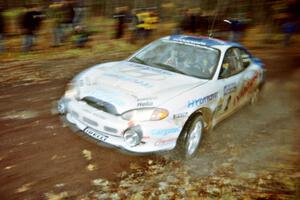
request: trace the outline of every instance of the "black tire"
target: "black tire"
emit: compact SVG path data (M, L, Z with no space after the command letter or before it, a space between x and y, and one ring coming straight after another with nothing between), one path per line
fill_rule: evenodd
M194 157L197 153L203 137L204 129L204 125L202 116L199 114L197 114L193 116L188 120L181 133L177 143L177 148L182 158L187 159ZM199 130L196 129L198 128Z

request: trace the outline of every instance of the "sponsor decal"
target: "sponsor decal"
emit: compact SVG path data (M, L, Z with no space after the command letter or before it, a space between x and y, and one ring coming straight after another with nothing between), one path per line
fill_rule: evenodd
M225 96L234 92L237 90L236 83L232 83L230 84L229 84L225 86L224 87L224 96Z
M135 78L141 79L145 79L157 81L164 80L165 78L165 76L161 76L164 74L160 73L163 71L158 71L149 67L131 67L133 68L128 68L122 69L118 72L121 74L122 74Z
M148 106L153 106L153 102L147 101L149 102L145 101L147 102L139 102L137 103L137 107L148 107L146 106L150 107Z
M188 114L188 112L183 112L185 113L180 113L174 114L173 118L175 119L182 118L186 117Z
M157 140L154 145L157 146L159 146L166 145L166 144L175 142L177 139L178 138L171 138L169 139L161 140Z
M143 98L137 99L138 103L137 101L137 107L146 107L153 106L154 104L153 100L157 99L157 97L147 97Z
M171 76L175 75L170 72L157 68L149 67L150 66L146 66L142 68L142 69L154 72L165 75Z
M131 82L138 85L142 86L146 88L150 88L153 87L151 84L144 81L140 79L137 79L133 77L129 77L122 75L111 73L103 73L104 76L106 76L121 80Z
M256 72L254 77L245 83L244 85L237 96L236 95L235 103L236 103L251 90L257 79L259 74L260 73Z
M231 106L230 105L231 101L231 97L230 95L227 99L225 109L224 107L224 112L228 110Z
M197 46L202 45L206 45L206 43L202 42L197 42L184 39L174 39L174 41L181 42L182 43L196 45Z
M180 129L178 128L172 128L168 129L154 129L149 132L153 135L160 136L165 136L167 135L176 133L180 131Z
M143 98L138 98L137 101L149 101L157 99L157 97L147 97Z
M102 134L88 127L83 130L83 131L89 135L90 136L104 142L107 140L108 136Z
M187 44L190 44L195 46L204 45L222 45L226 44L227 43L221 40L213 39L213 40L209 38L205 37L199 38L187 37L187 38L184 36L180 36L174 35L176 36L171 36L170 40L171 39L173 41L179 42Z
M80 79L77 84L76 86L80 87L93 86L98 84L97 80L89 79L91 78L87 77L84 79Z
M216 92L214 93L209 95L205 97L193 100L188 101L188 103L187 107L190 108L197 106L199 106L207 103L217 98L218 94L218 92Z
M217 106L215 110L215 113L219 113L222 109L224 100L223 99L222 97L221 99L219 99Z

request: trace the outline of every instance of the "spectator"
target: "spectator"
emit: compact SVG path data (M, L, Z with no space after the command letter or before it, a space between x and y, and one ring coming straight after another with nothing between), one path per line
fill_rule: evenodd
M68 37L73 32L75 16L75 12L73 2L69 0L64 1L60 2L55 2L49 6L52 12L52 16L54 19L54 24L53 33L54 37L53 46L60 46ZM79 17L76 22L79 23Z
M74 8L74 17L73 21L74 27L80 24L82 21L84 17L85 12L84 14L85 9L84 6L84 1L82 0L77 0L75 5Z
M229 41L235 42L239 41L242 37L243 36L243 32L245 29L245 24L239 20L234 19L228 20L227 19L223 21L230 24L230 30Z
M284 46L289 46L291 42L292 36L296 31L296 23L295 23L291 21L289 21L285 22L282 26L282 30L284 34Z
M24 37L23 48L24 51L30 51L36 39L36 32L39 30L42 19L45 16L43 16L40 8L36 7L29 6L27 9L27 10L21 19L21 26L23 30Z
M87 28L83 26L79 25L77 25L74 29L74 42L76 46L81 48L85 47L85 45L88 41L89 40L90 32L88 32Z
M128 18L128 8L126 7L118 7L120 8L116 8L116 13L113 17L117 19L116 31L115 35L115 39L118 39L123 37L124 33L125 23L127 22Z
M63 13L63 19L62 23L66 26L72 27L73 25L75 14L74 5L73 7L73 2L71 1L65 1L62 7Z
M67 39L69 35L73 33L75 13L73 2L69 0L65 1L62 7L62 36L61 41L63 42Z
M133 43L140 38L141 34L140 28L138 26L139 22L140 23L138 18L137 16L137 12L136 10L132 10L132 12L130 18L131 23L130 24L131 33L130 42Z
M60 46L62 43L64 31L63 33L63 26L62 21L63 13L62 6L63 8L63 3L59 2L54 2L54 3L50 5L50 15L53 19L54 22L53 27L53 46Z
M181 22L181 26L180 24L181 30L188 32L195 33L197 30L197 17L193 10L191 9L187 10L185 10L183 18Z

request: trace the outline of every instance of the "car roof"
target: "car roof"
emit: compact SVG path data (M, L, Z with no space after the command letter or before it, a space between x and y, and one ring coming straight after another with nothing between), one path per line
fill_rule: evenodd
M182 42L183 43L199 45L213 47L221 46L226 47L236 46L237 47L243 47L239 43L231 42L209 37L203 36L199 36L181 35L171 35L168 39L172 41Z

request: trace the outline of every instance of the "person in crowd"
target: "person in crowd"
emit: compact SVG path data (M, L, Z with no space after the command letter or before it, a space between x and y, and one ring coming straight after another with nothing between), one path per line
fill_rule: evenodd
M146 39L149 38L153 31L157 29L157 25L159 21L159 17L158 17L156 12L152 9L143 9L142 11L141 9L137 15L138 22L137 26L139 34L139 37L140 35L142 39Z
M180 27L182 31L194 33L197 31L197 17L193 10L191 9L187 9L182 12L184 12L182 20L180 23Z
M74 43L76 46L77 47L81 48L85 47L86 43L89 41L89 37L91 33L86 29L88 28L82 25L77 25L76 27L75 25L74 32Z
M115 39L118 39L123 37L124 33L125 25L128 20L128 8L126 7L118 7L120 8L116 8L116 13L113 17L117 20L117 22L115 30Z
M23 51L28 51L32 49L32 45L33 46L37 36L36 34L40 27L42 20L44 17L44 15L43 15L40 7L29 5L31 6L27 6L27 8L21 19L21 27L23 31L24 36L23 47Z
M63 43L73 31L75 26L74 21L75 23L75 12L73 2L69 0L64 0L66 1L62 1L54 2L54 3L50 5L51 15L52 16L54 20L53 29L53 46L56 47L62 45ZM78 24L80 19L77 19Z
M289 46L291 43L292 37L293 35L296 31L296 23L293 21L289 21L289 20L282 24L282 30L284 34L284 46Z
M137 39L138 41L141 36L141 31L139 27L138 28L139 23L140 23L138 18L137 16L137 12L136 10L132 10L130 18L130 23L131 21L130 26L131 33L130 42L134 44Z
M67 1L64 1L63 5L61 9L62 9L62 19L61 23L62 29L61 38L61 42L63 42L67 40L73 32L74 30L74 22L75 14L74 5L73 1L69 0L65 0Z
M75 27L80 24L81 24L82 21L85 16L84 7L84 1L82 0L77 0L75 5L74 6L74 13L73 26Z
M63 17L62 15L63 19L62 22L65 26L70 27L74 26L73 25L74 20L75 16L75 13L73 1L68 0L64 2L62 7L63 13Z
M53 46L56 47L61 45L62 44L63 32L63 23L62 25L63 12L62 8L63 6L63 2L53 2L49 7L50 12L50 16L53 20Z
M229 41L236 42L240 40L242 38L243 34L244 31L246 26L245 25L241 20L235 19L225 19L224 22L228 23L230 26L230 30Z

